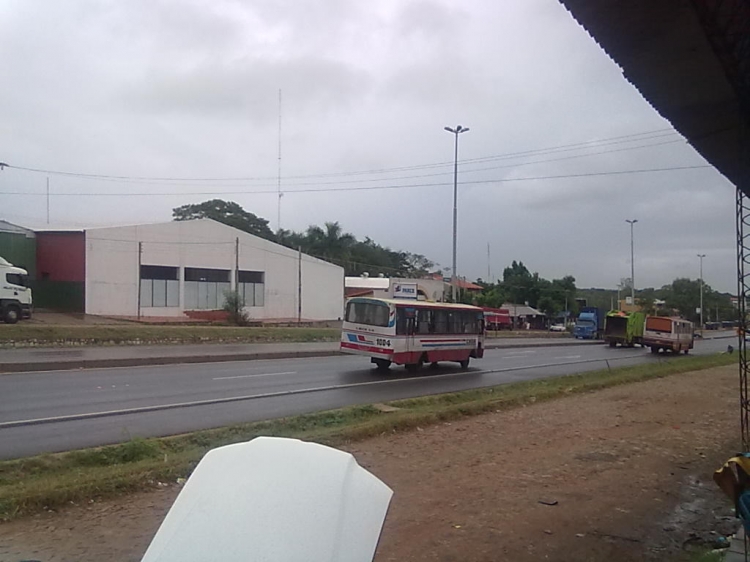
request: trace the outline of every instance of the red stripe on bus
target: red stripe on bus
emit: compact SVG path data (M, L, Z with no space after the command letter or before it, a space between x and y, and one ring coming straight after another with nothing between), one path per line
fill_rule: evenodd
M356 344L348 342L341 342L341 348L353 349L372 353L389 354L393 354L394 352L392 349L382 348L371 346Z

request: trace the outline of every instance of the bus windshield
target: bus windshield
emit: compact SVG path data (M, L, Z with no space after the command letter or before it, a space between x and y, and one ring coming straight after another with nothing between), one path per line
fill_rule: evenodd
M347 304L346 321L352 323L374 326L387 327L389 316L389 308L387 304L374 302L353 301Z

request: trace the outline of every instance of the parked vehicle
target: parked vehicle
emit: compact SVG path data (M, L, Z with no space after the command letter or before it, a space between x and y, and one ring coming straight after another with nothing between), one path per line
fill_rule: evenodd
M583 307L580 312L575 324L573 332L576 339L601 339L604 327L604 314L603 310L596 307Z
M565 332L566 328L564 324L554 324L550 326L549 330L552 332Z
M608 312L605 318L604 341L611 347L615 347L619 344L624 347L633 347L636 345L643 345L643 338L646 315L642 312L632 312L630 313L618 310L613 310Z
M682 351L686 354L694 347L694 330L693 323L679 318L675 318L651 316L646 316L643 340L643 345L651 348L651 353L658 353L660 350L678 352Z
M343 325L340 348L342 352L368 356L380 370L387 370L392 363L404 365L411 370L416 370L426 363L436 363L440 361L454 361L467 368L471 358L482 358L484 351L484 314L481 308L467 305L359 297L348 299Z
M484 307L483 309L486 331L512 330L512 321L508 310L504 309L499 309Z
M0 317L5 323L14 324L21 319L27 319L31 317L32 309L32 292L28 285L28 274L26 270L14 266L0 256Z

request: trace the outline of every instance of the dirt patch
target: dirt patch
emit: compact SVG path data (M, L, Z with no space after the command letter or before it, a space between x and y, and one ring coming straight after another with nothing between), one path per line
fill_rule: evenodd
M364 441L347 447L361 463L395 490L376 559L380 562L392 561L599 560L672 560L687 548L738 528L728 503L711 481L711 474L738 446L736 367L725 367L620 387L505 412L495 413ZM171 486L117 500L71 507L60 513L48 513L0 525L0 559L13 561L31 558L46 561L138 561L179 489Z

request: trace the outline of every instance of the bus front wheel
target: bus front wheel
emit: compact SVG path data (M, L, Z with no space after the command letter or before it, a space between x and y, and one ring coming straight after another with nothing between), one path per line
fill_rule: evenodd
M460 361L460 365L462 369L467 369L469 366L470 362L470 358L466 358L466 359Z

